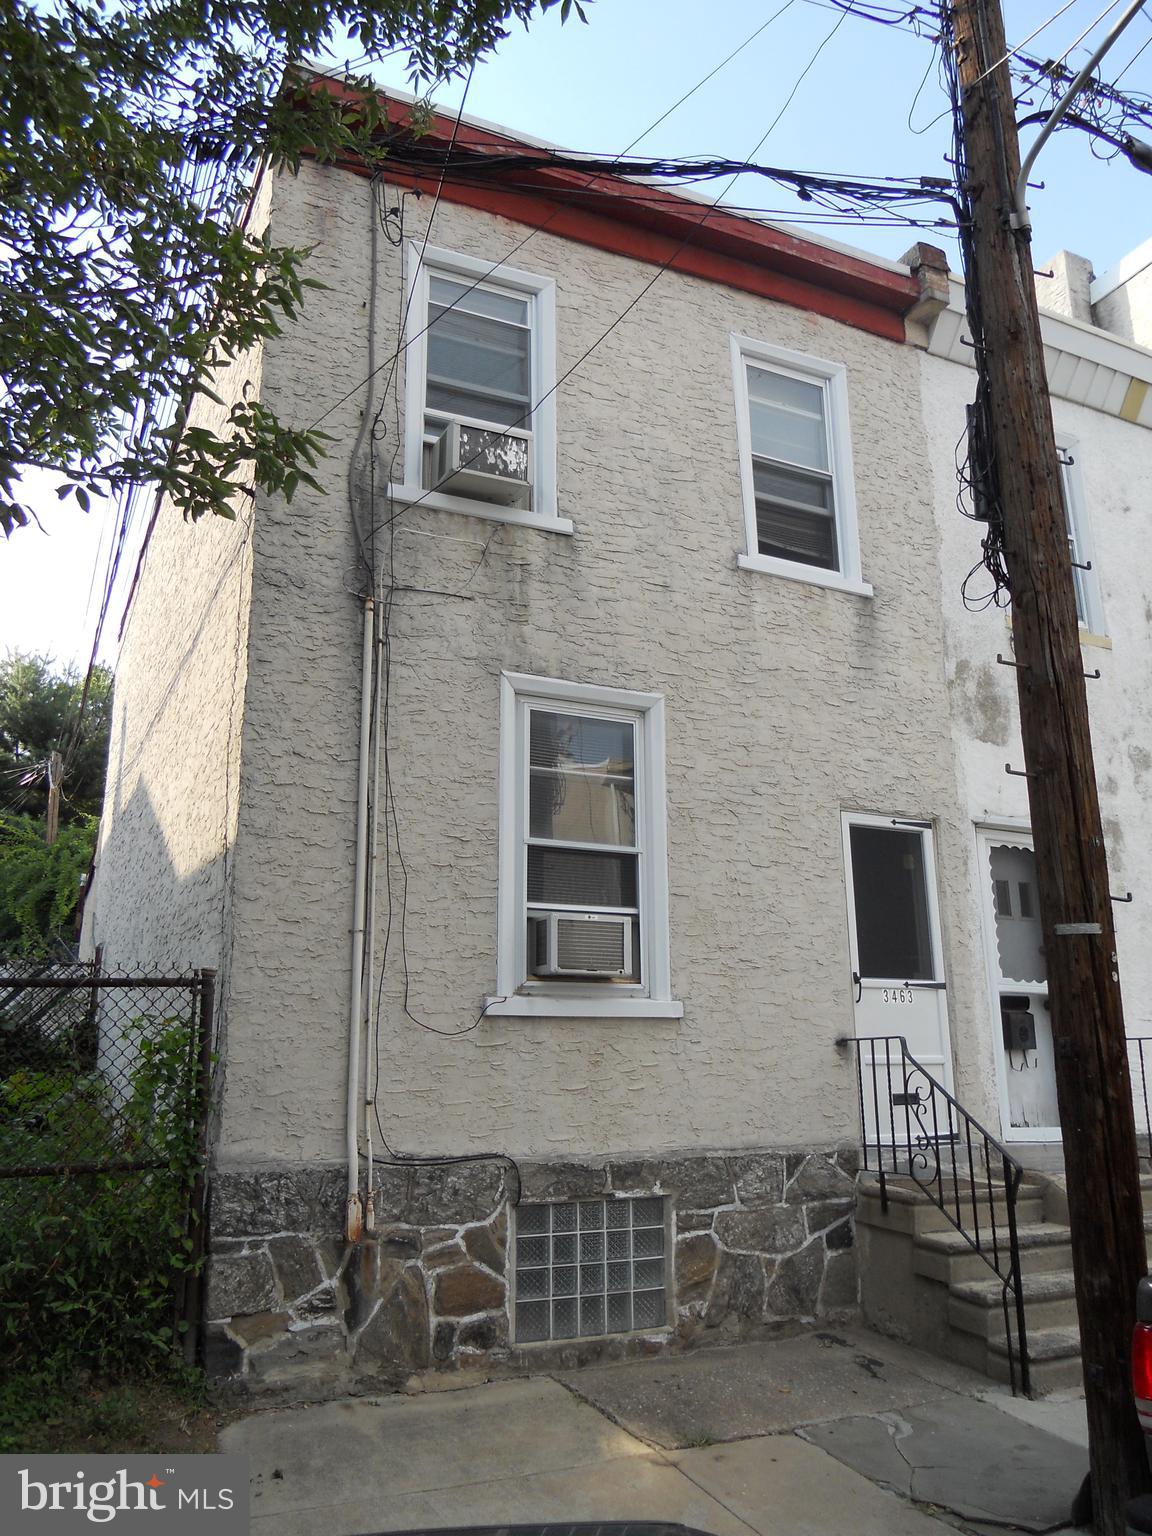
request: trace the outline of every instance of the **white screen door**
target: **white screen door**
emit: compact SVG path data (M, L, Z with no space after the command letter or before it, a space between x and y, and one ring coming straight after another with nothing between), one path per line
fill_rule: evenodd
M918 1073L907 1077L897 1036L906 1040L908 1052L950 1092L952 1083L946 995L942 962L932 828L928 823L891 817L849 815L843 819L855 1030L861 1066L861 1105L866 1139L882 1144L902 1143L918 1131L947 1137L952 1127L917 1122L907 1097L916 1093Z
M1060 1137L1052 1031L1048 1003L1048 983L1039 908L1035 855L1030 834L1020 831L999 833L983 828L979 836L991 986L1003 1133L1006 1140L1055 1141Z

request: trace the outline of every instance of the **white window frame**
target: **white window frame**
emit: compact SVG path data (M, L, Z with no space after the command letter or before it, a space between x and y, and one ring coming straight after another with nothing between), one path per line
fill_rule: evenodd
M404 482L390 487L390 495L399 503L410 505L414 503L500 522L541 528L551 532L572 534L573 523L558 515L556 460L556 332L554 279L436 247L423 249L411 241L406 248L407 288L407 344L405 354ZM440 276L484 285L528 298L530 306L532 381L535 408L531 416L532 510L507 507L422 486L427 368L427 334L430 276Z
M1081 564L1090 564L1091 570L1073 568L1072 573L1078 596L1078 608L1083 607L1084 617L1078 622L1082 636L1104 637L1107 633L1101 600L1100 589L1079 458L1079 447L1077 439L1062 433L1056 433L1056 444L1060 460L1060 472L1069 538L1070 558Z
M664 696L522 674L501 674L498 953L496 994L485 1002L486 1016L524 1016L569 1018L681 1018L684 1008L671 995L667 867ZM628 719L635 724L639 917L642 980L636 984L594 981L565 983L527 978L527 904L528 706Z
M737 556L738 567L871 598L874 588L862 580L848 410L847 372L842 365L775 346L733 333L731 344L747 553ZM822 390L828 438L840 569L835 571L760 553L758 543L747 365L751 364L816 385Z

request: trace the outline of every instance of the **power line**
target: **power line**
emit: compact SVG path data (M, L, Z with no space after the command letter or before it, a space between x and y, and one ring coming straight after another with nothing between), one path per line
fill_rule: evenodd
M622 158L653 131L734 59L794 4L796 0L785 0L785 3L709 72L699 80L623 150L618 158Z
M816 63L823 50L836 34L852 11L851 7L846 7L825 37L818 45L793 85L790 92L766 131L747 158L751 160L759 151L776 127L794 99L802 83Z
M613 163L618 163L659 124L717 74L789 8L793 0L787 2L730 54L703 77L670 108L654 120L615 157ZM475 280L454 300L444 310L452 309L500 266L504 265L536 235L548 227L561 211L556 209L540 224L535 226L483 275ZM341 397L321 415L309 430L314 430L363 386L368 380L364 380ZM381 369L392 363L416 340L427 331L428 325L399 345L392 358L379 365ZM458 128L463 109L463 101L456 121ZM588 183L589 188L595 179L593 174Z
M1020 50L1042 33L1075 4L1077 0L1066 0L1063 5L1017 44L1008 47L1003 57L988 67L975 83L978 84L1002 65L1019 54ZM1106 9L1066 51L1065 56L1107 12L1117 4L1120 0L1111 0Z
M687 239L693 238L712 212L729 210L721 201L740 174L757 174L794 187L802 199L811 200L821 191L873 200L930 201L952 185L945 178L878 178L872 181L755 165L750 157L744 161L629 162L624 169L629 176L652 179L684 175L700 180L729 176L729 185L706 208L705 218L699 221ZM565 168L592 172L584 188L548 189L560 204L542 223L533 227L443 309L447 313L496 272L557 217L566 197L595 191L593 184L601 174L612 174L621 157L606 161L554 154L472 157L451 172L455 180L491 180L494 170ZM312 432L370 381L366 375L331 404L310 424ZM418 155L414 168L406 147L393 149L393 158L403 164L407 157L409 170L440 168L429 151ZM429 330L431 320L405 339L391 356L376 366L376 373L389 366ZM797 221L819 223L836 222L797 214ZM790 101L791 95L766 132L770 133ZM637 202L647 201L639 190L630 196ZM852 216L854 222L867 222L863 216ZM918 226L921 221L899 220L900 225L907 222ZM540 194L540 187L520 189ZM831 32L817 50L817 55L831 36ZM943 200L952 201L950 189ZM816 61L814 55L804 72Z

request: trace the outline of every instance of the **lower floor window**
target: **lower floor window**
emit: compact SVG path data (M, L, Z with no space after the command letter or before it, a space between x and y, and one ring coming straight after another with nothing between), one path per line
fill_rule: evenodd
M517 1209L515 1252L515 1336L518 1343L625 1332L663 1326L666 1316L665 1215L662 1197L523 1205Z

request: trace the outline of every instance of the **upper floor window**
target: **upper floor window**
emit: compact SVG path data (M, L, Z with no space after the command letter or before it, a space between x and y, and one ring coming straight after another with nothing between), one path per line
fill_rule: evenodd
M870 595L872 589L861 581L847 412L846 376L843 367L736 336L732 340L748 555L739 557L740 566Z
M489 1004L488 1013L534 1013L567 1016L680 1016L680 1007L670 996L663 755L663 700L658 696L506 673L503 682L500 859L499 1001Z
M556 514L555 437L554 283L549 279L446 251L413 247L407 357L405 483L398 493L443 509L458 510L503 521L535 524L571 531Z
M1068 534L1068 544L1075 592L1078 622L1082 630L1095 635L1105 634L1099 584L1096 573L1082 483L1078 461L1078 447L1072 439L1061 437L1058 441L1058 456L1060 464L1060 481Z

